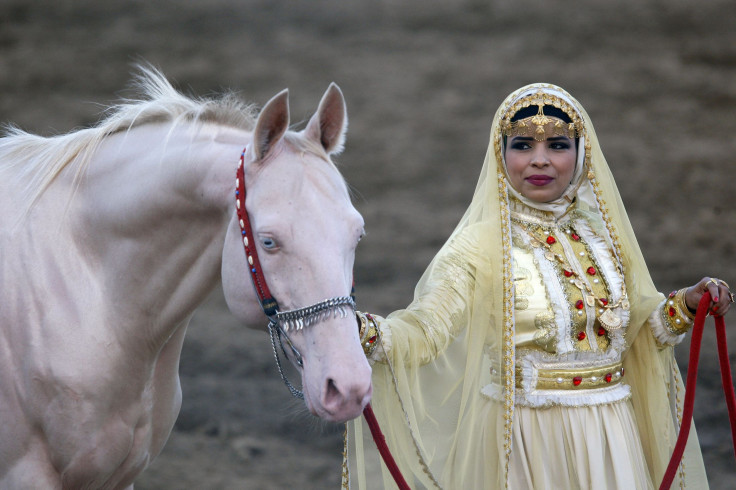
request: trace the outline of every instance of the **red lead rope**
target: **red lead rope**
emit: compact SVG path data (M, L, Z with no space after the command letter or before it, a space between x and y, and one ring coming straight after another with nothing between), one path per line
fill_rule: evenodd
M683 414L680 430L672 456L660 486L660 490L669 490L683 455L691 426L696 383L696 378L701 344L705 319L711 299L710 293L706 292L700 300L694 322L688 368ZM727 404L734 447L734 453L736 456L736 399L730 367L726 338L725 323L722 316L714 316L715 321L718 351L722 382Z
M397 485L400 490L411 490L408 484L401 473L399 468L391 454L371 406L369 402L366 406L363 413L379 452L384 462L394 479Z

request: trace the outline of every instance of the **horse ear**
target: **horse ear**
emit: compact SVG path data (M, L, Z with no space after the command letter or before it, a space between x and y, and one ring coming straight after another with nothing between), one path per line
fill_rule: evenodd
M304 130L307 137L317 141L321 144L328 154L338 153L342 151L345 139L345 134L347 130L347 114L344 97L339 87L333 81L330 85L322 98L317 111L312 117Z
M260 112L255 125L255 129L253 133L253 143L252 147L255 160L262 160L282 137L288 129L290 117L288 99L288 89L285 89L269 100Z

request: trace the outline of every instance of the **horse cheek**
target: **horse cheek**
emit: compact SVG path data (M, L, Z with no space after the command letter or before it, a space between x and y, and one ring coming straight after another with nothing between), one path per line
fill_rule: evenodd
M260 307L248 272L248 268L242 243L240 239L240 231L234 219L227 232L223 250L221 273L224 296L229 309L236 318L250 328L263 329L267 321Z

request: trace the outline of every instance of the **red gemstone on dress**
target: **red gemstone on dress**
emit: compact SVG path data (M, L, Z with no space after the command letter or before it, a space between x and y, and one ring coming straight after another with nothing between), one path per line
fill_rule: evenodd
M586 337L586 333L584 332L579 332L577 336L577 338L579 341L583 341Z
M572 239L576 241L578 241L580 240L580 236L575 233L572 233L571 236Z
M604 336L606 334L606 330L602 327L599 327L598 331L597 332L598 336Z
M586 272L590 275L595 275L597 271L596 270L595 268L591 266L591 267L588 268Z
M673 291L669 294L669 298L673 298L676 295L677 291Z
M556 243L556 239L552 236L551 235L547 237L546 242L550 245Z
M670 317L674 317L676 315L676 311L674 307L669 307L668 312L668 313Z
M376 341L377 337L376 336L372 336L372 337L368 339L368 343L371 344L372 344Z
M608 299L606 298L600 298L599 300L601 304L605 306L608 305Z
M583 301L582 300L578 300L575 305L576 308L579 309L583 309L584 305Z
M564 270L563 272L566 278L567 277L571 277L573 274L573 272L572 271Z
M573 383L575 386L579 386L582 382L582 378L581 376L577 376L573 378Z
M610 383L612 380L612 375L611 373L607 373L604 378L607 383Z
M624 368L622 366L621 372L621 376L623 377L625 372Z

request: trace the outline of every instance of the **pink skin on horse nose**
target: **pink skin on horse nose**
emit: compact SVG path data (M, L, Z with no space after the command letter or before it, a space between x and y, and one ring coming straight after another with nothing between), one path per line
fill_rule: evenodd
M355 379L344 383L344 386L339 386L332 377L327 379L325 388L322 392L322 406L338 423L358 417L369 402L372 395L372 385L370 376L365 376L363 380Z

